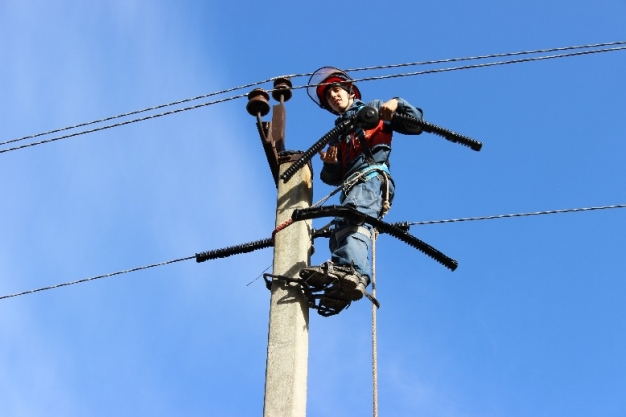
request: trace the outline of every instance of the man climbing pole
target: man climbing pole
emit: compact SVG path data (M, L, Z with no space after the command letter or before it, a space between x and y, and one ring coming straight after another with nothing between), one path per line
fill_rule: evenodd
M390 124L394 113L409 115L422 121L422 111L402 99L397 97L387 101L375 100L366 104L361 99L361 93L353 81L345 72L333 67L323 67L316 71L309 80L308 95L322 108L338 116L336 125L352 117L365 105L378 109L380 120L374 128L368 129L355 128L330 143L326 151L320 151L320 156L324 164L320 176L322 181L330 185L343 187L339 202L343 205L351 205L364 214L381 219L388 211L393 200L395 188L389 169L392 137L393 130L403 134L420 134L422 129ZM320 302L320 307L336 314L352 302L360 299L365 295L374 300L365 288L370 284L371 269L369 254L373 230L369 224L357 224L352 220L338 217L333 220L333 230L329 242L331 261L301 270L300 276L311 286L326 288Z

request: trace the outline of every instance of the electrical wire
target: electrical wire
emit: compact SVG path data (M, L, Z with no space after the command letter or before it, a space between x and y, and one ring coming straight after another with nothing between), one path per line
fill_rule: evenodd
M422 61L407 63L386 65L362 67L353 68L343 70L346 72L352 72L396 68L402 67L428 65L444 63L468 61L475 60L523 55L554 52L570 50L596 48L608 46L626 45L626 41L616 41L612 42L573 46L531 50L516 52L503 53L483 55L459 58L451 58L436 60Z
M582 212L600 210L623 208L626 208L626 204L619 205L599 206L594 207L580 208L556 210L510 214L475 217L471 217L454 219L416 222L409 222L408 226L421 225L428 225L435 224L452 223L470 221L488 220L521 217L555 214L571 213L576 212Z
M503 61L455 67L426 70L422 71L369 77L354 79L354 82L375 81L384 79L422 75L432 73L448 72L453 71L479 68L528 62L593 54L607 52L612 52L626 49L626 46L596 50L576 52L571 53ZM247 93L183 108L122 122L57 137L11 148L0 150L0 154L56 141L121 126L165 116L212 105L229 101L247 96ZM320 84L309 84L291 87L292 90L307 88L311 86L324 85L324 83ZM278 90L266 90L270 93Z
M142 109L104 118L82 123L75 125L56 129L40 133L0 142L0 146L24 140L30 139L74 129L126 117L177 105L206 98L217 95L252 87L273 81L275 79L273 78L265 80L259 81L223 90L185 99Z
M243 94L235 96L187 107L166 112L134 119L109 125L107 125L92 129L73 133L53 138L14 147L6 149L0 150L0 154L26 148L48 143L60 140L95 132L143 121L157 118L190 110L208 106L229 101L246 96L248 94Z
M150 265L139 267L102 275L92 277L45 287L4 296L0 296L0 300L31 294L37 292L49 290L95 280L138 271L165 265L187 260L195 259L195 255L190 257L182 258Z
M215 92L130 112L104 118L71 126L0 142L0 146L74 129L160 109L247 88L257 86L281 78L294 78L308 76L314 74L309 72L275 77ZM595 48L614 45L625 45L626 41L611 42L525 51L456 58L386 65L352 68L344 71L349 72L397 68L402 67L485 59L499 57L514 56L570 50ZM491 63L430 70L357 79L353 81L369 81L390 78L421 75L431 73L445 72L483 67L566 57L626 49L623 47L549 56L497 62ZM223 99L149 116L66 135L21 146L0 150L0 153L4 153L72 137L160 117L228 101L243 97L248 94L243 94ZM314 85L304 85L291 88L296 89L306 88Z
M575 212L585 212L599 210L622 208L626 208L626 204L619 205L599 206L582 208L578 208L535 212L476 217L461 218L457 219L417 222L407 223L411 226L459 222L465 221L485 220L532 216L552 214L559 214ZM36 289L8 295L0 296L0 300L11 298L72 285L115 276L152 268L171 264L192 259L196 259L196 255L188 257L182 258L129 269L112 273L92 277Z
M501 61L486 63L443 68L403 73L353 79L352 82L357 82L374 81L393 78L416 76L434 73L438 73L472 69L521 63L570 57L609 52L613 52L622 50L626 50L626 45L621 47L609 48L596 50L575 52L570 53L544 56ZM298 89L307 88L311 86L326 85L323 83L319 84L315 84L292 87L292 89Z

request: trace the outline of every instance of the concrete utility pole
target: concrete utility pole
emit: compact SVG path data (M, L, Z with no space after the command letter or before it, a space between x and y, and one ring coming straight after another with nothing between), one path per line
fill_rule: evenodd
M300 287L274 279L271 290L271 297L265 394L264 417L306 416L308 345L309 307ZM297 278L301 269L309 265L311 246L311 222L297 222L275 235L274 274ZM306 166L286 184L279 182L277 212L276 222L277 226L288 220L294 208L305 208L311 206L312 190L312 178L310 169ZM292 163L283 163L281 167L281 173Z
M309 307L300 287L295 284L273 279L271 291L264 408L263 417L304 417L306 413L307 385ZM273 96L280 104L274 106L272 123L262 122L261 117L269 113L269 96L265 91L257 89L250 92L247 109L250 114L257 116L257 124L269 165L278 190L277 200L276 223L277 227L290 219L294 209L310 207L312 198L312 171L309 165L304 167L286 183L279 181L279 177L301 154L284 153L285 121L285 111L284 104L291 96L291 82L284 78L275 80ZM275 234L273 274L297 278L301 269L309 265L312 234L311 221L295 223Z

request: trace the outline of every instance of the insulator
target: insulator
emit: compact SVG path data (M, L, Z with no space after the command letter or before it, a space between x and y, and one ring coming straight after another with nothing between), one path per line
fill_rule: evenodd
M281 96L283 102L287 102L292 96L292 90L291 92L292 84L288 77L281 77L274 80L274 91L272 91L272 96L276 101L281 102Z
M246 106L246 109L250 115L255 116L259 115L264 116L270 112L269 95L265 90L261 89L253 89L248 95L248 102Z

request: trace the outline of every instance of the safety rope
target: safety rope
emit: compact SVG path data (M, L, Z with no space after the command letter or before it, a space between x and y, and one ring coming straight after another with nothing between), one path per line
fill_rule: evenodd
M378 394L377 351L377 307L372 302L372 363L373 385L373 416L378 417ZM371 292L373 297L376 299L376 243L378 236L378 230L374 228L372 239L372 275L371 284L372 288Z
M391 207L390 198L390 190L389 181L391 180L389 176L385 173L384 172L385 191L382 204L381 211L379 215L379 219L382 219L389 211Z
M292 220L294 219L290 218L289 219L282 223L278 226L275 229L272 233L272 242L276 241L275 240L275 236L279 231L283 230L295 222Z

